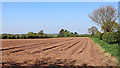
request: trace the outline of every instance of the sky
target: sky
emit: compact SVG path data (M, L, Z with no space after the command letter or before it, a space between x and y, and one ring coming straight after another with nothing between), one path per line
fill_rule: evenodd
M60 29L66 29L70 31L71 32L78 32L80 34L86 34L89 27L95 26L100 30L101 30L99 25L98 27L93 21L89 19L88 14L92 13L93 11L101 6L110 5L114 6L117 10L118 8L118 2L3 2L2 5L2 33L19 34L25 34L29 32L34 32L36 33L43 29L44 33L50 34L54 34L58 33Z

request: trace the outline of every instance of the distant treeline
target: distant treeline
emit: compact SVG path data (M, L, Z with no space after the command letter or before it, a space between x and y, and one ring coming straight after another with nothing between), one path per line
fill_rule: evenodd
M1 35L0 36L1 39L29 39L42 38L51 38L64 37L87 37L90 35L86 34L80 35L76 32L74 32L74 33L67 30L61 29L58 34L45 34L42 29L41 31L37 33L31 32L26 33L28 34L7 34L5 33Z
M57 37L88 37L90 35L86 34L82 34L80 35L76 32L74 32L74 33L67 30L61 29L58 34Z

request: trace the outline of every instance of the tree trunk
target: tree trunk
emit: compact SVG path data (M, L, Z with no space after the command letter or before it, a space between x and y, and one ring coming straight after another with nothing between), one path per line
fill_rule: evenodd
M109 29L105 28L107 29L104 29L104 33L109 32L110 32Z

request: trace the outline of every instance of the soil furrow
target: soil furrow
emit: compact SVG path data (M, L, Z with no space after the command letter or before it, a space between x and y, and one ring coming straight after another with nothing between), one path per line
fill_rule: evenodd
M51 55L56 55L63 51L63 48L73 45L73 43L76 43L74 42L78 40L74 40L70 42L60 46L50 50L44 52L43 54L50 56Z
M80 50L81 47L82 49L82 44L85 44L82 42L85 42L85 40L81 40L83 41L79 44L77 44L79 45L75 47L72 51L71 57L74 53L75 53Z
M29 44L22 46L16 47L5 49L6 50L18 48L21 48L30 47L34 45L38 45L45 44L49 43L49 44L62 42L66 41L70 41L69 40L65 40L63 41L59 41L53 42L47 41L49 42L43 42L39 43ZM71 40L71 39L70 38L70 40Z
M32 54L43 52L47 50L49 50L60 46L68 43L69 42L71 41L65 41L67 42L63 42L59 44L55 44L57 45L51 47L45 48L44 49L32 52Z
M76 40L73 44L69 45L61 50L65 51L63 50L68 50L70 48L74 46L81 41L79 40L78 39L76 43Z
M13 49L20 48L29 47L35 45L36 45L40 44L38 45L43 44L50 42L49 40L48 42L44 42L32 44L30 44L19 46L14 47L10 48L0 49L0 51L8 50ZM74 39L68 39L70 40L65 40L62 42L72 40ZM55 42L53 43L57 43L59 42Z
M27 42L27 39L21 40L11 40L13 39L6 41L8 40L3 40L4 42L3 47L4 45L4 48L0 50L2 53L2 58L3 66L15 66L20 65L18 66L41 65L39 66L46 65L57 65L55 64L62 66L60 65L66 66L64 65L77 66L84 66L82 65L91 66L117 66L117 64L112 62L113 61L114 61L111 57L105 56L102 52L96 45L93 41L92 39L84 37L72 37L70 38L65 38L41 39L34 39L34 41L30 40L30 38ZM13 46L12 44L13 41ZM10 42L10 47L9 45ZM24 44L19 44L22 43ZM7 46L8 44L8 48ZM35 41L36 40L38 41ZM18 42L15 42L16 41Z
M88 38L85 43L85 46L80 49L79 53L82 53L87 45Z

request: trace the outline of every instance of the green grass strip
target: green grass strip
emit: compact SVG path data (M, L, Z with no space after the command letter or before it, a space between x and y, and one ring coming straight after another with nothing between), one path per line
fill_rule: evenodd
M117 58L118 60L119 58L120 57L118 53L119 53L119 49L117 48L120 48L120 46L117 44L109 44L106 42L104 42L104 41L97 38L92 38L92 41L93 39L95 43L99 45L100 45L100 47L105 51L103 52L107 52L111 54L111 56L113 56Z
M118 63L118 68L120 68L120 45L116 44L110 44L106 42L104 42L104 41L97 38L92 37L92 40L94 40L94 42L100 46L104 51L105 52L107 52L111 54L111 56L113 56L117 58L119 65Z

